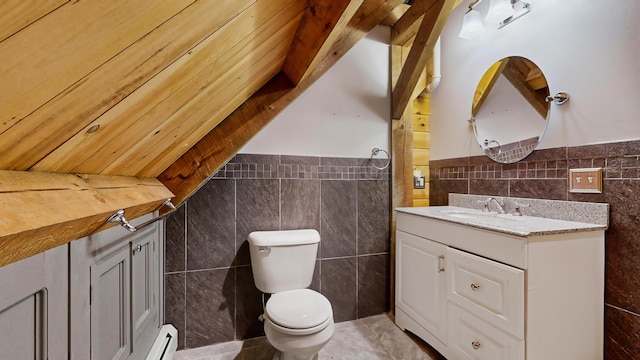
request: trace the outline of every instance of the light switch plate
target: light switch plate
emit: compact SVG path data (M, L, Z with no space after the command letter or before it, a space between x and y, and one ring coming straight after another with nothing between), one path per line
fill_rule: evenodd
M570 192L575 193L602 193L602 168L581 168L577 169L569 169L570 183Z

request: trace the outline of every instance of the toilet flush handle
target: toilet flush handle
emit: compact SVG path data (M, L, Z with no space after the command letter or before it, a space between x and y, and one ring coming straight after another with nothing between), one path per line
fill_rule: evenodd
M269 253L271 252L271 248L269 247L259 247L259 252L268 254Z

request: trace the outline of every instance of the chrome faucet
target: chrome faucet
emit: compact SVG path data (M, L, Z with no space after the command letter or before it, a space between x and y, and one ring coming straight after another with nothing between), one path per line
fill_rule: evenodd
M478 200L484 204L484 209L482 209L486 212L489 212L489 204L492 202L490 201L494 201L498 208L498 212L501 214L505 214L506 213L503 207L504 203L499 202L497 199L493 197L489 197L487 200L483 201Z

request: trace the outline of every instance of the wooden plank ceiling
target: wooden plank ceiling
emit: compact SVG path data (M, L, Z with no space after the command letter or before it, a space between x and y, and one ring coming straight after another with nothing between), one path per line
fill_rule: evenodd
M21 242L42 240L43 244L10 261L108 227L103 220L122 207L132 216L158 208L164 199L175 196L174 204L182 202L268 122L336 62L348 50L401 5L403 0L250 0L218 1L190 0L90 0L80 1L48 0L36 1L6 0L0 6L0 114L0 254L20 246ZM412 11L435 25L424 26L428 46L433 35L428 33L446 19L448 1L420 1L421 11ZM56 216L40 216L43 202L59 205ZM87 177L64 174L91 174L92 183L100 182L100 187L76 184Z

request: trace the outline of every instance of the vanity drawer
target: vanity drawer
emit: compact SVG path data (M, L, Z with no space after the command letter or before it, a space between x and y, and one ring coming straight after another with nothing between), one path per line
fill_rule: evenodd
M449 348L456 359L465 360L525 360L525 341L497 329L487 323L455 305L451 305L449 309Z
M524 295L525 287L523 270L506 265L475 255L452 248L448 248L446 257L448 278L447 287L447 296L448 300L487 322L519 338L524 340Z

